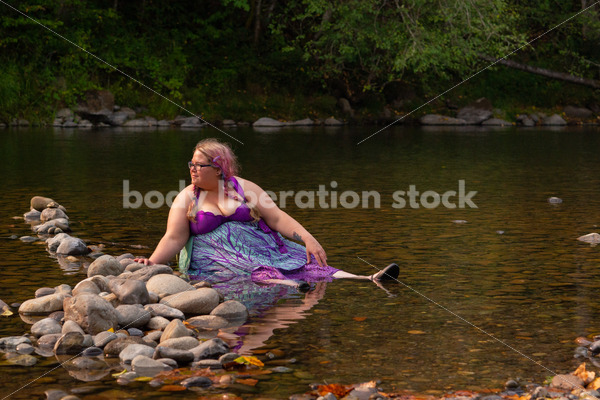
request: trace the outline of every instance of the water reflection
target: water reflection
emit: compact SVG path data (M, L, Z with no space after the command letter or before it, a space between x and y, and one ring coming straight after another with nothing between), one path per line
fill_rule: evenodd
M600 286L600 249L577 241L576 237L599 230L600 188L597 159L600 148L599 130L586 128L474 130L462 127L449 130L391 127L357 147L356 143L376 130L343 128L330 130L316 128L305 133L291 128L267 135L239 127L234 134L246 144L232 143L243 167L242 175L276 192L308 190L335 180L341 190L377 190L381 195L381 208L286 209L321 241L332 265L361 275L374 272L358 256L379 267L396 260L401 266L402 281L544 365L561 372L571 371L580 362L572 357L575 336L599 334L600 305L595 295ZM278 349L298 362L292 367L297 374L259 382L260 393L277 397L306 391L306 385L315 379L347 383L381 379L389 389L437 390L500 387L509 378L521 377L542 383L547 372L400 285L388 289L398 297L391 298L372 284L336 281L329 283L322 299L307 309L304 295L284 296L263 312L254 315L243 332L222 331L242 352L261 346ZM33 195L48 195L67 207L75 235L90 243L106 241L105 253L146 255L147 251L110 245L114 243L143 245L153 249L163 233L168 208L122 210L123 179L129 179L134 188L144 193L154 189L164 193L177 189L175 182L186 177L185 161L195 143L209 132L153 131L138 132L21 130L4 132L0 139L0 175L5 193L0 199L0 237L31 235L29 227L12 217L24 214ZM40 244L0 239L0 298L9 304L31 298L39 286L73 285L85 277L83 271L63 271ZM479 191L474 199L479 209L393 209L391 195L414 184L420 189L441 192L455 188L457 180L464 179L468 189ZM22 334L29 328L17 317L0 318L0 335ZM0 384L11 385L15 377L37 376L44 368L36 366L16 372L4 368ZM551 195L564 199L559 206L546 203Z

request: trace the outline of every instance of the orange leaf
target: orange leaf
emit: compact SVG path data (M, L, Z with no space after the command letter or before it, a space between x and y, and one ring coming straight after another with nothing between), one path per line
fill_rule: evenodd
M186 387L178 385L166 385L157 390L160 391L168 392L185 391L186 389Z
M425 332L420 330L411 330L407 332L410 334L425 334Z
M368 318L366 317L354 317L353 319L358 322L361 322L366 320Z
M595 379L585 388L588 390L596 390L600 389L600 377Z
M321 360L320 364L327 364L331 362L332 361L326 360L322 361Z
M585 362L581 364L580 365L573 374L581 379L585 383L583 384L588 384L594 380L595 376L595 372L591 371L590 372L586 371L586 366Z
M246 379L237 379L236 382L239 383L250 386L255 386L258 382L258 380L257 379L253 379L250 378Z
M324 396L328 393L332 393L338 398L342 398L346 396L351 390L352 392L352 387L336 384L331 384L327 385L319 385L317 390L320 396Z

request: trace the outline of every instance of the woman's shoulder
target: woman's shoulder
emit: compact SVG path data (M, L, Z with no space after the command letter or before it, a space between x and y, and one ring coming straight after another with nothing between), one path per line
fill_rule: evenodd
M186 209L195 197L194 189L194 185L190 184L179 193L174 199L172 207L177 207L177 208L181 207Z

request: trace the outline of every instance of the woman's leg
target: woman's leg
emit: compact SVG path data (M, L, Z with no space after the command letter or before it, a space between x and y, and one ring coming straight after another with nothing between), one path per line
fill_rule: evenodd
M357 275L340 270L334 273L332 276L337 279L348 279L369 280L373 281L392 280L397 280L399 273L399 268L397 264L393 263L383 269L374 274L369 276L363 275Z

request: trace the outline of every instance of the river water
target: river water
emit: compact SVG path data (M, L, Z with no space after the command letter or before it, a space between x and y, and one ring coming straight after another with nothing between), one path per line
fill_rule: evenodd
M598 290L600 286L600 249L576 240L579 236L600 230L599 130L595 128L533 129L428 129L392 127L357 145L379 128L286 129L269 131L227 130L244 145L211 128L198 131L162 130L59 130L45 129L8 130L0 131L0 299L10 304L32 298L36 288L67 283L73 285L86 276L81 264L62 265L46 251L42 242L26 243L9 237L32 234L29 226L19 217L28 210L32 195L50 196L67 208L74 235L90 244L105 245L104 253L149 255L164 231L168 207L162 202L180 188L180 180L189 181L187 166L195 142L210 135L231 142L242 165L242 176L275 193L280 204L285 196L285 210L302 223L325 247L330 264L356 274L369 274L395 260L401 267L400 283L387 284L384 291L370 282L338 281L319 285L307 296L297 294L255 314L246 326L223 335L242 344L242 352L261 356L269 350L293 371L263 377L255 387L230 389L244 397L259 396L279 398L307 391L309 382L354 383L379 379L386 391L410 390L433 394L458 389L500 388L508 378L541 383L554 372L565 374L581 362L573 357L576 336L600 334ZM16 367L0 361L0 394L9 395L31 381L10 398L31 398L50 388L94 387L88 390L109 396L161 398L146 382L120 387L110 375L96 382L78 381L51 359L41 359L35 367ZM30 327L17 316L0 317L0 337L23 334ZM553 205L546 200L555 195L564 201ZM436 207L436 192L448 201ZM138 191L143 202L133 209ZM168 397L185 397L175 392ZM363 192L371 192L363 202Z

